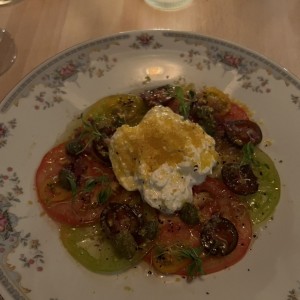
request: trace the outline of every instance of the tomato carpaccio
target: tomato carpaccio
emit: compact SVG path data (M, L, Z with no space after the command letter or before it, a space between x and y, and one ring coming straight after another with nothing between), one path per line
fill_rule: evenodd
M189 276L187 265L188 266L193 263L189 258L184 259L176 254L173 248L176 245L188 249L201 248L201 241L204 225L213 218L225 218L233 224L237 230L237 243L234 250L227 255L210 255L203 252L200 255L202 266L201 266L203 274L208 274L216 272L226 268L238 262L246 254L252 239L252 223L246 205L239 200L237 196L233 193L218 179L207 177L204 183L194 187L194 202L198 209L201 217L201 222L195 226L190 226L186 224L176 215L169 216L163 215L159 215L160 225L159 233L156 239L156 247L153 247L145 260L152 264L160 273L167 274L177 274ZM158 251L159 247L167 250L168 255L163 255ZM173 251L175 254L171 257Z
M199 201L200 211L203 211L204 218L207 220L216 215L224 217L232 222L237 230L238 234L238 239L236 247L232 252L224 256L212 256L206 255L203 259L203 269L206 274L215 272L234 264L242 258L246 253L252 240L252 224L246 205L219 180L208 177L203 184L194 187L194 197ZM211 205L211 201L214 203Z
M103 207L98 203L97 194L104 188L104 184L100 182L100 178L106 178L110 180L110 185L114 184L114 177L111 169L107 167L88 153L84 153L80 156L74 157L66 153L66 143L62 143L52 149L44 156L36 173L36 185L39 202L40 202L48 215L57 222L67 224L71 226L79 226L96 223L99 219ZM71 189L67 189L62 186L59 181L60 173L63 169L65 170L73 169L76 175L76 191ZM93 185L93 191L89 187ZM72 180L67 178L66 180Z
M110 96L101 106L101 100L83 115L81 126L76 128L70 138L49 150L44 156L36 173L36 186L38 199L48 216L61 226L61 238L66 249L77 261L92 271L100 273L121 272L144 260L160 274L175 274L192 278L220 271L234 265L245 256L251 243L253 225L263 221L262 215L271 216L279 200L280 183L277 171L270 158L257 148L262 138L262 133L258 125L251 120L247 110L216 88L207 88L197 91L190 86L178 87L168 85L144 91L137 95L122 95ZM207 176L204 182L193 187L193 202L172 214L165 214L151 207L143 201L139 193L127 191L118 183L111 166L108 153L109 140L119 126L142 119L144 114L155 105L169 106L173 111L198 124L215 139L219 159L211 175ZM89 238L90 251L79 241ZM269 164L266 181L263 175L266 164ZM233 177L231 170L232 165L239 176ZM244 184L250 180L250 188Z

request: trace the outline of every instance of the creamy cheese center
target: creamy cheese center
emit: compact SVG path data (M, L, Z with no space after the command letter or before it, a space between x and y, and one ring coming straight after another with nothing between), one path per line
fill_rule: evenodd
M214 147L215 143L214 139L205 133L203 129L199 125L188 120L184 120L181 116L173 112L170 108L161 106L155 106L148 112L137 126L131 127L128 125L124 125L118 128L110 140L109 149L109 155L115 175L122 186L129 191L139 190L144 200L153 207L167 213L171 213L180 209L185 202L192 202L192 186L201 183L211 171L217 160L217 154Z

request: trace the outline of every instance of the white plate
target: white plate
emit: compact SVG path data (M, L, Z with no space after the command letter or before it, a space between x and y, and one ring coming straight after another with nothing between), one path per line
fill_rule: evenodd
M252 299L293 300L300 299L300 200L299 196L300 144L300 81L284 69L256 53L224 41L195 34L162 30L123 33L83 43L57 55L34 70L9 94L1 105L0 124L0 290L7 299L55 299L59 300L78 299L210 299ZM255 113L254 118L260 122L264 135L262 147L273 159L279 171L282 183L281 200L273 220L267 224L244 259L229 269L189 283L177 276L162 278L148 275L146 266L139 267L120 275L106 276L92 273L76 263L63 247L55 224L45 216L37 202L34 186L35 171L42 157L55 143L73 117L101 97L178 80L195 83L199 88L205 85L213 85L246 103Z

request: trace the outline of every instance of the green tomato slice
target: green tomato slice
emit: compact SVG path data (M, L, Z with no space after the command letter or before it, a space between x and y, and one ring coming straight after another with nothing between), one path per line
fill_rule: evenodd
M273 162L269 156L264 152L260 149L256 147L254 154L254 162L252 165L253 173L257 176L259 184L259 190L254 194L241 197L247 202L250 209L250 214L253 224L258 224L269 219L273 215L280 198L280 178L276 168Z
M120 273L138 264L150 249L152 247L152 243L148 242L141 245L132 259L127 259L119 257L109 240L105 237L99 226L95 225L96 226L84 227L78 227L74 228L63 226L60 229L60 237L64 246L71 256L89 270L98 273L109 274Z
M127 124L132 126L137 125L146 113L147 109L142 98L137 95L129 94L119 94L105 97L101 99L94 104L85 112L83 116L83 120L93 119L97 119L100 115L110 121L115 119L116 120L118 119Z

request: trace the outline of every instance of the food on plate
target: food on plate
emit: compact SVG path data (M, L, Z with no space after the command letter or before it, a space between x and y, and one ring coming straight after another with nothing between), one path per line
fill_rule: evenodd
M250 247L254 230L272 216L280 198L280 180L272 159L258 147L264 137L260 126L252 119L248 109L215 87L204 87L198 90L191 85L183 86L166 85L130 94L111 95L100 100L85 111L69 137L48 151L43 158L36 173L36 184L38 199L48 216L58 223L62 242L69 253L79 262L89 270L100 273L119 273L144 261L159 274L175 274L192 278L220 271L233 265L242 259Z
M118 128L109 141L109 156L112 164L112 168L119 182L126 190L130 191L139 190L144 201L154 208L166 213L173 213L181 209L182 205L186 202L191 203L193 199L192 187L203 182L207 174L211 173L213 167L216 162L217 157L217 153L214 148L214 139L210 136L197 124L188 120L184 120L181 116L173 112L170 108L158 105L150 109L139 124L135 126L124 125Z

